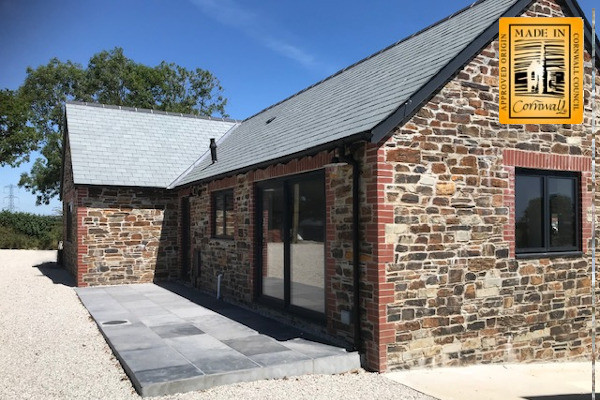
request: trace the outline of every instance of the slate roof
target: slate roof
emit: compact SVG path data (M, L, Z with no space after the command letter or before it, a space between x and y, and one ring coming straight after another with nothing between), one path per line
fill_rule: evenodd
M66 106L68 137L71 152L74 184L158 187L165 188L209 149L210 138L219 138L237 124L237 120L217 119L139 109L72 102L68 102Z
M369 132L395 111L438 73L447 64L513 6L520 0L486 0L480 1L448 18L359 62L275 105L247 119L224 139L218 149L219 161L211 166L210 159L205 159L175 185L181 185L234 171L316 147L364 132Z
M519 16L534 0L478 0L470 6L431 26L341 71L237 124L232 120L219 121L106 109L88 110L83 105L69 104L67 110L75 183L169 187L173 188L204 180L214 179L326 149L332 149L344 141L367 140L378 142L395 127L406 122L419 107L498 34L498 18ZM218 162L212 164L207 145L209 137L221 138L218 142ZM575 0L564 0L564 4L574 17L585 17ZM586 45L591 45L591 26L586 20ZM595 37L597 51L600 55L599 40Z

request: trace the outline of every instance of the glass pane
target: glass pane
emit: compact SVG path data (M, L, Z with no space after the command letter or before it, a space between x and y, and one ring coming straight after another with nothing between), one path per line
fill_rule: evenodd
M550 206L550 247L576 247L575 200L575 184L576 180L572 178L566 178L552 177L548 179L548 191Z
M235 225L233 207L233 193L226 193L224 197L225 207L225 232L226 236L233 237L234 233Z
M515 224L516 249L540 248L544 246L543 228L542 224L543 208L542 196L543 190L543 177L517 175L515 186L516 207Z
M283 236L284 200L283 189L280 185L279 187L267 188L262 190L262 235L263 239L262 260L262 293L268 296L284 300L284 247Z
M215 236L223 236L224 232L223 225L223 212L224 206L223 201L224 203L223 193L218 193L220 194L215 195L215 200L214 204L215 210Z
M324 270L325 204L324 181L319 178L293 184L291 188L292 202L291 261L291 304L322 313L325 313L324 279Z

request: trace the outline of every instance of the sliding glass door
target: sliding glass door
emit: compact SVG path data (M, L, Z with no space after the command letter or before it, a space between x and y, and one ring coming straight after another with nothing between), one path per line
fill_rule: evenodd
M262 256L262 294L281 301L285 301L284 292L284 280L285 276L284 267L284 203L283 188L275 186L268 186L262 189Z
M286 309L316 316L325 314L325 241L325 197L323 173L313 173L296 177L265 182L258 185L258 194L260 214L259 218L260 268L260 292L264 300L273 302Z
M291 184L291 218L290 257L290 304L324 314L324 270L325 206L324 184L320 178L314 178Z

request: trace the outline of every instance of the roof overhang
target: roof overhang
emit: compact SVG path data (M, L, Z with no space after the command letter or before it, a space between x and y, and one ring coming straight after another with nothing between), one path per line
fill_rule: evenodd
M371 143L378 143L385 138L397 127L406 124L423 105L428 101L443 87L468 63L499 35L499 24L496 20L478 37L466 47L431 79L390 115L372 129L370 139ZM585 27L585 45L587 50L591 52L592 40L592 27L578 4L575 0L562 0L564 5L573 16L583 18ZM500 17L516 17L523 13L534 0L519 0ZM595 39L596 51L596 67L600 66L600 42L596 35Z

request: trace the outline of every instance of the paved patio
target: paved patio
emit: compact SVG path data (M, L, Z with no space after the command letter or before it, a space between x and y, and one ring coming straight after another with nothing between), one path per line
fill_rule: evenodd
M330 374L346 372L360 367L359 354L328 344L297 329L239 307L219 301L207 295L178 284L140 284L134 285L86 288L76 288L77 294L94 319L140 395L153 396L203 389L225 384L306 374Z

